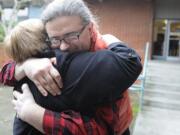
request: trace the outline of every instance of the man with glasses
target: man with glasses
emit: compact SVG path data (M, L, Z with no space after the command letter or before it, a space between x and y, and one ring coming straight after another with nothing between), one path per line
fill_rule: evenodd
M61 114L46 110L43 108L35 104L33 99L28 93L27 87L24 87L24 94L15 95L17 99L23 99L24 104L28 104L32 106L31 110L23 110L19 115L22 120L24 120L39 130L48 134L53 134L54 132L62 134L69 134L67 133L76 134L80 134L81 130L85 130L87 134L93 134L91 135L100 134L104 132L102 127L106 127L109 131L109 134L127 135L130 134L128 128L132 119L132 114L131 110L130 103L127 91L123 93L122 98L110 104L105 105L101 107L96 110L96 117L91 119L86 119L86 117L82 116L78 113L71 112L71 114ZM51 48L58 48L62 51L68 52L91 51L96 51L104 49L109 45L115 42L121 44L120 41L112 36L103 36L99 33L93 16L85 4L80 0L56 0L49 4L44 11L42 16L49 39L47 40L52 43ZM37 60L33 59L27 61L21 65L14 66L11 63L12 70L15 66L15 79L20 79L26 75L36 84L42 94L46 96L47 95L47 91L53 95L59 95L60 93L58 88L62 88L63 86L61 78L57 71L54 69L50 61L45 63L43 60ZM124 53L125 61L130 63L126 65L122 60L122 65L128 69L128 65L131 64L131 60L135 58L130 48L120 50ZM19 109L23 108L23 103L21 105ZM14 76L9 77L11 80ZM39 66L43 63L43 67ZM52 80L56 80L54 84ZM101 123L97 123L100 119ZM16 107L19 104L15 104ZM33 112L37 112L34 115ZM83 120L84 124L81 123ZM104 126L97 126L102 125Z
M84 30L86 27L87 26L83 26L80 31L75 31L68 33L65 34L62 38L60 37L52 37L47 39L47 42L48 40L51 44L51 46L55 48L59 46L62 42L63 41L68 44L72 44L74 42L78 41L81 34Z

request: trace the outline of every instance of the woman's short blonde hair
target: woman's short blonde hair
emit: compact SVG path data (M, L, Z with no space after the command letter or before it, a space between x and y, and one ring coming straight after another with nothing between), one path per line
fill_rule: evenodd
M29 19L18 23L11 32L5 39L5 48L8 55L13 58L16 62L20 63L26 60L27 59L32 57L43 51L47 46L45 42L46 37L44 25L40 19Z

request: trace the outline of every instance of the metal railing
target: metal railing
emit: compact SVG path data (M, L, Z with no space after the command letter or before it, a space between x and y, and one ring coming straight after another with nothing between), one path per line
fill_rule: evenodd
M149 47L150 45L148 41L145 46L145 55L144 59L143 70L141 74L139 75L138 80L137 78L138 83L134 83L129 89L129 90L134 91L138 91L140 95L139 99L139 103L140 107L139 105L140 110L141 110L143 102L144 93L145 85L146 76L148 61Z

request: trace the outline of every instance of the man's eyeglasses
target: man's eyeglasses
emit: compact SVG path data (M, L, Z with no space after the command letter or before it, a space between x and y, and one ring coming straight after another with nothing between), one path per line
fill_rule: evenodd
M52 37L47 39L47 40L45 41L50 42L51 45L61 45L62 41L63 41L68 44L70 44L74 42L75 41L79 40L80 35L81 35L84 30L86 26L86 25L82 27L80 31L76 32L72 32L65 34L62 38L60 37Z

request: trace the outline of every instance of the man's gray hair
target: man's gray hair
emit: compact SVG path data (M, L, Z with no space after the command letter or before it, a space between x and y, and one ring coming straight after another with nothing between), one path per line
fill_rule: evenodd
M95 19L93 15L87 6L83 1L84 0L55 0L49 4L45 9L42 14L41 18L45 25L48 22L53 20L57 18L57 17L66 16L78 16L82 19L82 23L83 25L87 25L90 22L94 22L97 26Z

